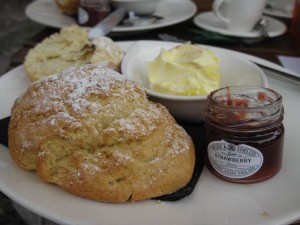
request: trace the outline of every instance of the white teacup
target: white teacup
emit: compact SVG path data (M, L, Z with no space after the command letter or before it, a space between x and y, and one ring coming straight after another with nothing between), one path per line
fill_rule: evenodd
M288 15L292 14L293 9L294 5L294 1L296 0L267 0L268 6L269 4L272 8L273 9L277 10L282 11L285 13L290 14Z
M226 29L235 31L244 32L250 32L254 27L261 17L267 0L215 0L213 4L213 11L216 17L224 22L226 26Z

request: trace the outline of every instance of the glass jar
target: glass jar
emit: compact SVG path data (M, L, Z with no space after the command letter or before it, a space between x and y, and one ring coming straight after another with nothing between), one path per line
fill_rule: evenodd
M207 168L215 175L225 180L238 183L251 183L263 181L277 174L281 168L284 142L284 127L282 123L284 115L281 95L270 89L260 87L238 86L234 86L216 90L209 95L205 115L205 138L207 153Z
M108 0L80 0L80 4L78 10L78 23L83 26L93 26L95 25L106 17L110 12L110 8Z

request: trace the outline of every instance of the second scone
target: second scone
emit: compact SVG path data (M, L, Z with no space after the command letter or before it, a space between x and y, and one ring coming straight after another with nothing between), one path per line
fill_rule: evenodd
M16 100L12 110L11 121L9 127L9 147L12 158L20 167L30 170L35 170L41 179L47 182L56 184L62 188L74 194L98 201L113 202L138 201L171 193L186 185L192 177L195 161L194 146L191 139L182 127L178 125L164 106L152 102L148 100L142 88L132 81L128 80L122 75L108 68L97 65L87 65L82 67L70 69L57 75L51 76L33 83L25 93Z
M45 39L29 50L29 51L25 58L24 65L28 77L33 81L38 80L44 77L58 73L70 67L76 66L80 66L91 63L96 64L101 63L106 65L119 72L124 53L124 52L113 40L107 37L98 37L92 40L89 40L87 30L76 25L73 25L69 27L62 28L59 33L55 33Z

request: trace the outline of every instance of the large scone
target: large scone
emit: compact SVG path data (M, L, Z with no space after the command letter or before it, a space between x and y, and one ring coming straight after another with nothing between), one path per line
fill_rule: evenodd
M73 24L72 26L64 28L58 33L56 33L45 39L29 51L25 58L24 64L26 72L30 79L34 81L42 78L51 75L61 72L66 69L73 66L79 66L91 63L96 64L100 63L105 64L117 71L119 71L124 54L123 50L114 42L109 37L99 37L93 40L89 40L87 30Z
M82 67L69 69L60 74L48 77L33 83L25 93L16 100L12 110L11 121L9 127L9 151L16 164L25 169L36 171L40 178L47 182L54 183L74 194L99 201L114 202L137 201L173 192L187 184L192 176L195 160L194 146L191 139L182 127L178 125L164 106L149 101L141 87L113 70L97 65L86 65Z

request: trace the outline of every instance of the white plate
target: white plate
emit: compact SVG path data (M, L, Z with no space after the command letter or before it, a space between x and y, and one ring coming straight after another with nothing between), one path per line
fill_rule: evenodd
M270 7L266 7L263 12L263 13L267 15L279 17L286 18L292 18L292 12L290 13L286 12L282 10L282 11L275 9L274 9Z
M182 22L190 18L196 14L197 8L193 1L181 0L163 0L159 3L157 11L153 14L164 17L156 23L147 25L133 26L130 27L120 26L113 28L112 32L127 32L140 31L154 29L168 26ZM27 16L32 20L45 25L57 28L61 28L72 25L72 24L76 24L76 20L72 17L62 14L58 9L56 5L54 0L37 0L28 5L25 11Z
M255 29L250 32L242 32L229 30L225 28L225 22L221 21L215 17L213 12L204 12L206 13L201 13L194 17L194 21L195 25L199 27L210 31L217 32L224 35L239 37L250 38L254 38L259 37L261 36L260 31ZM282 34L286 31L286 26L281 22L273 18L269 17L264 17L269 21L269 25L266 29L270 37L273 37L278 36Z
M60 224L85 225L110 224L119 225L154 225L235 225L276 225L287 224L300 218L300 182L299 175L300 167L299 160L300 156L299 119L300 103L299 105L300 93L299 86L269 79L269 83L271 88L282 94L286 115L284 121L286 129L284 154L282 170L273 178L261 183L245 185L235 184L223 181L215 177L205 169L204 170L192 195L177 202L159 202L151 200L136 203L114 204L102 203L81 198L68 193L54 185L47 184L41 181L34 172L22 170L13 163L6 147L0 145L0 190L19 204L46 218ZM0 101L1 105L0 118L6 116L11 107L13 98L6 100L7 96L19 96L29 83L22 65L0 78ZM133 43L120 43L126 50Z

